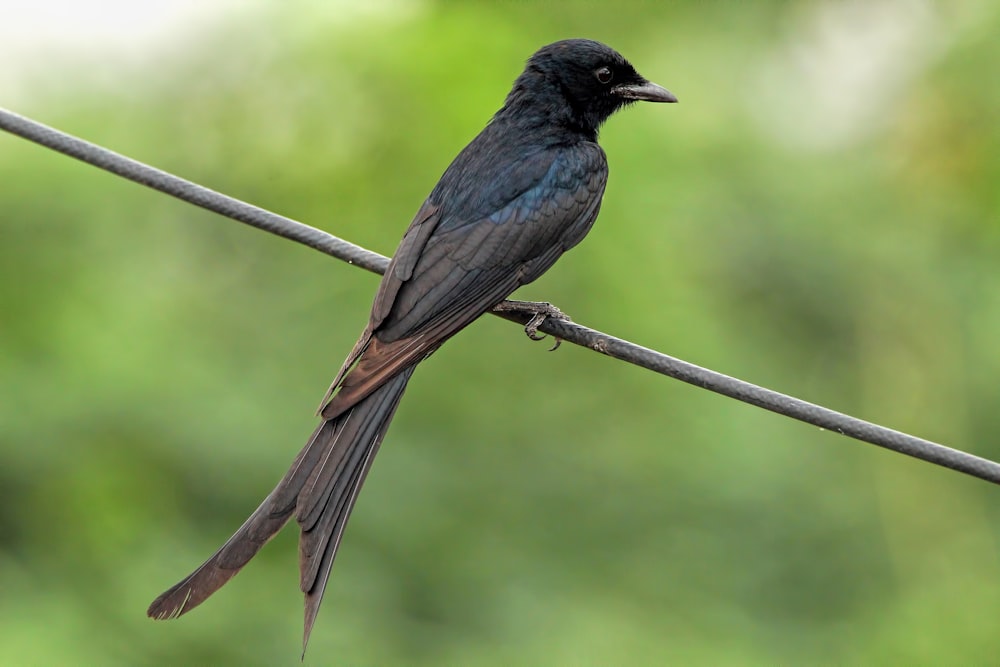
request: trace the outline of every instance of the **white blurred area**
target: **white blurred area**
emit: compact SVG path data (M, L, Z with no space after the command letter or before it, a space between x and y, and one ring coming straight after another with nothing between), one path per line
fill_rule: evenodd
M5 104L19 99L27 92L33 79L78 71L81 66L103 67L116 63L128 64L143 62L171 52L194 36L214 27L218 22L258 4L254 2L231 0L102 0L98 1L50 0L0 0L0 61L6 64L0 71L0 103Z
M760 131L785 147L801 150L828 151L846 147L891 123L900 105L911 104L934 92L913 89L928 67L932 67L963 32L975 28L997 5L978 1L937 3L926 0L819 0L813 3L800 3L789 11L769 55L764 59L743 100ZM760 99L770 100L770 104L760 105Z
M173 59L183 56L186 51L248 25L246 49L262 52L283 41L309 31L356 30L363 21L404 21L425 9L425 3L419 0L193 0L0 0L0 106L9 106L34 94L71 85L84 77L88 85L120 85L122 69L140 70L143 78L154 76Z

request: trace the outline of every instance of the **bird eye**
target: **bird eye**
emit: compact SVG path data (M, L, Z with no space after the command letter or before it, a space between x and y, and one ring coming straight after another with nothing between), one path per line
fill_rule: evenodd
M609 67L605 66L601 67L595 71L595 75L598 81L602 84L608 84L612 80L613 76L612 70Z

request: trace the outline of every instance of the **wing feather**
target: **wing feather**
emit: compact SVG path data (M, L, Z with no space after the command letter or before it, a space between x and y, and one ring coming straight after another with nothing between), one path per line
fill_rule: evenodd
M535 279L587 233L596 218L606 180L606 164L603 152L595 143L559 148L536 154L521 168L519 194L500 208L473 219L459 219L446 202L429 198L410 226L380 286L368 327L332 387L320 413L326 420L339 416L396 374L427 357L454 334L507 297L520 286Z

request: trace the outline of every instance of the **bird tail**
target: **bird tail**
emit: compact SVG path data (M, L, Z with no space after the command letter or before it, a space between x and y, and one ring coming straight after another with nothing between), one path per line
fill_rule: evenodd
M305 596L305 623L303 650L307 643L345 527L361 487L413 371L412 367L404 370L350 408L319 425L282 480L231 538L211 557L191 574L162 594L150 606L146 614L155 619L176 618L199 605L238 573L294 514L300 526L300 586Z

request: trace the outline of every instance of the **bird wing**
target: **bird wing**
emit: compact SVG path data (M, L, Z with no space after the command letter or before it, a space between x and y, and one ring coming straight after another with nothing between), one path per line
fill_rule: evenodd
M510 164L511 178L501 179L502 185L483 184L479 200L465 201L458 212L449 211L448 188L436 190L418 213L399 246L376 295L369 325L337 378L319 414L328 420L344 412L400 371L422 360L462 328L550 267L562 253L580 241L595 221L608 175L604 153L596 143L583 143L534 152L524 159ZM499 188L503 202L493 202ZM468 183L460 183L467 192Z
M439 218L439 207L427 201L422 206L411 223L392 258L376 294L369 321L354 347L342 365L320 404L317 414L324 416L324 409L328 404L347 373L352 369L372 341L372 332L385 318L389 312L401 285L411 278L413 269L428 238L435 228Z

